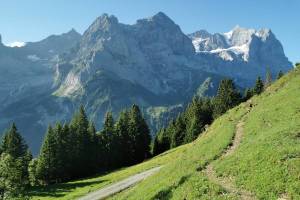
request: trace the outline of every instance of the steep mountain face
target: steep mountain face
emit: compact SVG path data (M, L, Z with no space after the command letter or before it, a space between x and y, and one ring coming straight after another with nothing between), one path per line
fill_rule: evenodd
M83 35L78 50L60 61L57 67L57 77L59 88L56 94L60 96L71 96L78 93L82 94L83 85L90 79L91 74L95 74L98 70L105 70L114 73L121 78L138 84L155 94L177 93L181 86L185 89L189 87L191 72L189 58L194 55L194 48L189 38L181 32L180 28L170 19L162 13L158 14L148 19L139 20L136 24L131 26L122 24L113 16L104 15L98 18L88 29Z
M0 129L6 128L10 121L15 121L36 154L41 142L45 129L49 123L54 123L58 120L69 120L72 114L80 104L84 105L89 115L100 128L106 111L113 111L115 118L121 110L135 103L141 107L154 131L162 126L184 108L184 103L190 100L193 96L214 95L220 80L226 76L232 77L240 87L245 87L253 83L258 75L264 76L267 68L274 74L280 70L287 71L292 66L285 56L281 45L270 30L257 31L250 29L236 28L227 34L211 34L206 31L199 31L187 36L181 30L172 20L163 13L158 13L152 17L139 20L133 25L121 24L116 17L105 14L95 20L82 36L73 30L65 34L57 36L51 36L37 43L28 43L22 48L10 48L0 44L0 73L1 78L0 93Z
M53 65L57 62L57 55L67 51L77 43L81 36L73 30L65 34L55 36L51 36L39 42L27 43L25 47L16 47L13 48L4 46L0 41L0 74L2 75L0 81L0 108L20 99L28 95L32 96L32 92L49 91L53 83L53 77L52 73L53 69Z
M239 80L239 84L245 87L251 85L253 81L258 75L264 77L267 70L270 70L274 77L280 70L285 72L291 69L292 64L288 60L284 53L282 46L270 29L264 29L258 30L242 28L237 26L229 32L221 34L219 33L211 34L204 30L199 31L189 35L192 40L198 57L200 61L206 60L203 64L207 65L206 70L234 78Z

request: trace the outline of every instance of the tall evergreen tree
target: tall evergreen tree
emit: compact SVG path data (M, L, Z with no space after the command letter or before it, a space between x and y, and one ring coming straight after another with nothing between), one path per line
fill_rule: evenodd
M87 152L88 150L89 159L88 163L88 167L90 170L91 174L95 173L99 169L101 164L102 164L100 161L101 158L99 158L97 153L98 147L98 139L96 134L96 130L95 126L93 122L89 122L88 131L89 138L90 142L89 141L90 145L88 147Z
M69 125L65 123L62 128L61 133L61 148L63 148L64 154L63 171L65 180L69 180L69 179L73 178L73 170L76 157L75 155L74 157L74 152L76 152L76 150L77 138L74 132L71 132Z
M105 148L104 150L103 159L106 164L106 167L110 167L113 168L121 166L125 164L128 159L128 157L127 159L129 153L127 152L130 148L127 143L128 141L128 132L127 128L128 120L127 113L126 111L122 111L119 116L119 118L117 122L116 121L116 126L115 128L115 123L111 112L107 112L105 118L104 122L103 129L101 132L103 136L103 140Z
M160 129L160 130L156 135L153 141L152 148L152 155L154 156L159 154L169 149L170 149L170 139L166 133L166 131L163 127L163 129Z
M133 105L129 113L129 120L128 129L132 143L133 143L133 150L132 155L134 158L134 162L140 162L142 161L150 155L150 148L151 138L149 129L144 118L143 117L139 108L137 105Z
M72 120L70 124L70 131L74 134L76 142L73 149L74 161L73 165L74 165L72 174L76 177L81 177L85 175L90 172L88 168L87 164L89 160L89 147L91 144L90 138L88 132L88 130L89 122L83 106L80 106L80 108L78 112L74 115Z
M28 150L28 147L23 138L19 133L15 124L13 123L10 129L4 133L3 140L2 138L1 151L3 153L7 153L11 155L14 158L22 157L26 155Z
M203 131L204 127L206 124L210 124L212 120L212 110L211 103L209 99L201 98L194 98L191 104L189 104L185 112L186 134L186 135L184 139L184 143L187 143L192 141L196 139L201 132Z
M225 79L220 82L220 83L217 94L214 99L214 118L215 118L221 115L231 108L237 105L241 102L241 97L239 93L236 89L234 83L231 79Z
M100 145L103 149L100 149L100 156L99 160L102 160L102 165L106 168L110 168L116 166L116 158L118 158L119 151L118 150L118 145L119 143L117 135L115 131L114 122L113 116L111 112L107 112L105 116L103 128L100 135Z
M264 89L264 84L260 76L257 78L257 79L253 90L254 94L258 95L262 93Z
M28 173L28 167L29 163L32 158L32 156L25 141L18 131L16 125L13 123L11 127L8 131L6 131L3 137L1 145L1 154L9 154L12 158L14 162L18 162L15 164L18 165L19 169L23 173L21 174L22 178L22 184L25 186L29 184Z
M176 119L172 126L170 127L171 135L171 142L170 147L173 148L174 148L184 143L184 139L186 136L186 127L184 119L182 115L179 115Z
M0 157L0 199L13 199L18 200L16 199L22 200L27 198L25 194L25 187L23 173L23 165L22 160L19 156L19 158L14 158L11 154L7 153L2 153Z
M37 165L36 171L36 175L39 180L41 180L42 184L49 184L57 181L56 178L56 170L57 172L56 165L56 142L55 133L51 126L49 126L46 135L45 139L42 146Z

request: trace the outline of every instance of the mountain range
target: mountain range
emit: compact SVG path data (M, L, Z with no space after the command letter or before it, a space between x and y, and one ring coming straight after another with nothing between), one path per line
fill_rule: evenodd
M286 72L292 68L292 64L285 55L282 46L270 29L264 29L258 30L236 27L229 32L212 34L204 30L189 34L184 34L178 25L161 11L152 17L139 20L133 25L121 24L116 17L112 15L104 14L96 19L82 35L73 30L61 35L53 35L39 42L31 42L22 47L8 47L2 44L0 35L0 130L5 128L14 120L36 154L38 150L48 123L54 123L59 120L67 121L80 104L84 105L91 119L95 121L97 126L101 127L106 111L112 111L116 118L121 110L135 103L139 105L147 118L154 132L184 108L184 104L194 96L214 95L220 80L226 77L233 78L240 89L251 86L259 75L264 77L268 69L274 77L279 71Z

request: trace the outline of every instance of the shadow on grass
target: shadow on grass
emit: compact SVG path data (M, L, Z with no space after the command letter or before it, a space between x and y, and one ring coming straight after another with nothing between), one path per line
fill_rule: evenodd
M150 199L152 200L168 200L172 198L173 194L173 190L177 189L180 186L189 179L191 175L186 175L188 176L183 176L176 185L170 186L165 189L161 190L157 193L156 194L155 196Z
M48 186L39 186L31 188L28 192L29 196L34 196L47 197L45 196L52 197L62 197L66 195L64 194L70 192L73 190L77 188L84 187L95 184L100 184L98 183L106 182L106 180L100 180L96 181L79 182L67 183L56 184Z

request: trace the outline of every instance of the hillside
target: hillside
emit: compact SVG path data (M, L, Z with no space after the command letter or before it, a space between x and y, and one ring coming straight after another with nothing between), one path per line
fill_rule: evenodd
M36 188L30 192L34 199L73 199L142 171L158 166L163 166L160 171L133 187L112 197L112 199L241 199L300 199L300 193L300 166L300 141L299 137L300 119L300 69L298 68L289 73L276 82L261 95L257 96L229 111L214 122L196 141L169 151L141 164L97 177L68 183L55 185L45 188Z

